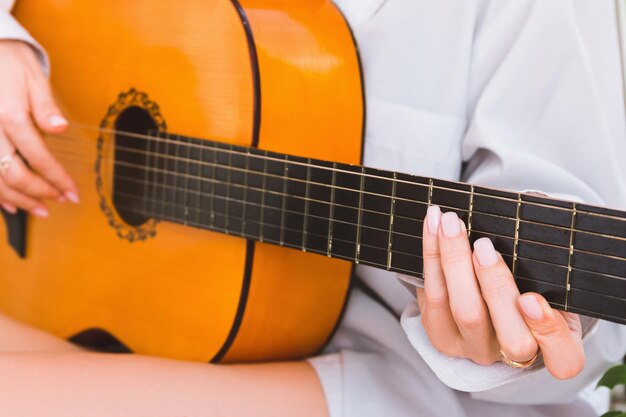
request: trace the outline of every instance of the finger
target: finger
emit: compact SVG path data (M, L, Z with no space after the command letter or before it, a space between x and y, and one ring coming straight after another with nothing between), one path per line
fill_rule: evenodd
M1 121L5 132L11 141L19 151L22 156L30 165L33 169L65 195L69 199L76 203L78 199L78 191L72 179L62 166L51 154L32 122L27 112L23 111L16 111L11 117L6 117Z
M14 190L6 186L3 181L0 181L0 199L11 207L19 207L29 212L36 217L45 218L49 217L49 213L43 202L34 199L20 192Z
M463 350L461 345L462 339L451 312L444 274L442 268L437 234L439 227L441 215L441 209L436 206L430 206L423 225L423 235L424 283L424 289L417 289L418 302L422 313L422 322L432 343L440 352L450 356L463 356Z
M55 188L35 174L27 167L19 156L14 154L16 149L8 140L0 126L0 156L10 155L14 155L13 157L5 170L2 174L2 179L6 185L14 189L30 196L35 199L50 198L58 199L61 193Z
M0 203L0 207L1 205L4 209L6 211L12 214L14 214L17 212L17 208L14 206L7 203Z
M474 241L474 253L473 262L483 298L487 304L489 312L501 350L511 359L517 362L525 362L534 357L538 349L538 345L519 310L517 306L517 300L520 295L518 288L508 267L500 255L495 249L490 239L482 238Z
M54 187L33 172L28 168L20 157L16 155L11 162L2 179L6 185L27 195L36 199L59 199L62 195L59 190Z
M37 74L29 77L30 89L30 106L32 110L33 116L39 127L43 130L50 133L59 133L65 130L68 124L67 120L63 117L61 112L52 95L48 81L44 78L42 74Z
M497 339L475 275L472 259L472 254L465 225L454 212L449 212L442 215L438 236L441 255L441 260L449 296L452 314L461 334L469 350L468 355L471 359L480 364L491 364L499 359Z
M535 293L526 293L518 298L518 304L532 333L537 341L543 354L546 367L555 378L562 379L568 379L574 377L582 371L585 361L585 356L580 334L575 330L570 329L570 325L562 314L551 308L544 298L540 295Z

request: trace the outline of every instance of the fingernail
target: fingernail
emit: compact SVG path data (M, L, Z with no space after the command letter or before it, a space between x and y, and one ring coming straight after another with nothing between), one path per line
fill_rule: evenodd
M444 235L451 238L458 236L461 231L461 225L458 217L455 212L448 212L443 214L441 218L441 222Z
M543 309L541 305L538 301L535 296L531 295L522 295L519 300L519 303L524 313L529 319L534 320L540 320L543 315Z
M3 203L3 204L0 205L8 212L12 214L14 214L17 212L17 208L15 206L8 204Z
M80 198L79 197L76 193L69 191L68 191L64 193L64 196L70 201L75 204L77 204L80 202Z
M427 218L428 228L429 232L433 235L437 234L441 216L441 212L440 207L436 206L430 206L427 211Z
M66 119L59 115L53 115L55 116L51 116L48 120L51 126L54 127L58 127L67 125L68 123Z
M49 216L49 214L47 210L43 208L37 208L32 211L32 213L33 215L40 218L48 218Z
M498 258L497 253L493 245L493 244L489 238L480 238L474 242L474 250L478 261L481 266L485 267L489 267L493 265L497 262Z

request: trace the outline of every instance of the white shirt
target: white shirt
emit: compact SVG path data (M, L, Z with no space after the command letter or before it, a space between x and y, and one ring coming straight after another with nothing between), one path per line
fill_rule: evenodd
M352 25L363 62L367 100L365 165L447 179L463 179L474 183L518 190L537 189L553 195L626 209L626 132L614 0L336 0ZM413 296L389 273L360 265L357 273L399 313L404 311L401 327L397 319L361 291L354 291L342 325L330 344L327 355L310 360L322 380L332 417L349 416L538 416L559 415L596 416L607 394L582 389L624 354L626 329L603 321L584 339L588 362L583 373L570 381L555 381L542 366L520 372L500 364L484 367L463 359L448 358L435 351L423 331ZM32 42L7 14L0 13L0 38L20 38ZM461 173L464 160L471 169Z

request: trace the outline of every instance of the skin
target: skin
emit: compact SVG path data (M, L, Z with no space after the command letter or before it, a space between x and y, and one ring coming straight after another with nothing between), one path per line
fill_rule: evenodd
M579 315L553 310L541 295L533 293L520 294L508 267L489 239L483 238L475 242L473 252L470 246L465 225L453 212L442 214L439 206L429 208L423 231L423 245L425 280L425 288L417 291L418 302L422 313L422 322L434 346L441 352L449 356L468 358L479 364L488 365L500 360L499 350L515 362L525 362L532 358L540 347L547 369L556 379L567 379L576 376L584 368L585 358L582 342L582 331Z
M252 415L293 416L326 416L327 412L323 391L314 370L305 362L274 364L216 366L129 355L109 355L86 352L66 342L0 315L0 415L23 416L111 416L115 415L186 416ZM556 378L565 379L578 375L584 364L580 324L577 316L552 310L538 293L519 296L510 272L498 254L485 255L485 245L473 252L461 221L452 213L446 215L447 230L455 221L459 232L454 236L444 232L439 208L430 208L424 231L425 289L417 292L424 325L435 347L446 355L467 358L485 366L497 361L499 347L513 360L524 361L532 357L540 346L548 369ZM68 126L51 95L49 86L31 48L19 42L0 41L0 157L19 151L21 158L14 158L6 173L0 177L0 203L9 212L21 207L36 216L47 217L46 200L78 202L78 188L62 166L50 153L39 132L60 133ZM523 297L531 297L539 304L534 318L523 313ZM482 261L489 258L495 262L488 265ZM436 223L432 233L427 227Z
M68 200L78 204L78 190L73 180L57 159L52 156L38 129L50 133L61 133L67 128L67 124L51 94L48 82L44 75L32 49L21 41L0 41L0 158L17 152L21 155L13 158L6 172L0 178L0 203L8 212L14 212L19 207L38 217L48 217L48 211L45 203L45 199Z
M319 417L328 415L322 389L314 370L305 362L218 366L146 357L138 355L110 355L85 352L69 343L0 315L0 415L19 417L32 417L80 416L107 417L124 415L164 417L179 416L195 417L214 416L290 416Z

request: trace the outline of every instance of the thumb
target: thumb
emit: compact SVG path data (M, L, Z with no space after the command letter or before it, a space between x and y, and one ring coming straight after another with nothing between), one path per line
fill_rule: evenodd
M541 295L534 293L525 293L518 298L518 303L527 324L538 344L543 354L546 367L553 376L558 379L571 379L582 371L585 361L585 356L580 335L572 331L563 316L557 311L551 308L547 302Z
M39 80L34 80L30 82L29 90L29 96L32 114L37 124L43 131L51 133L61 133L67 126L68 122L63 116L56 103L53 97L47 80L43 79Z

